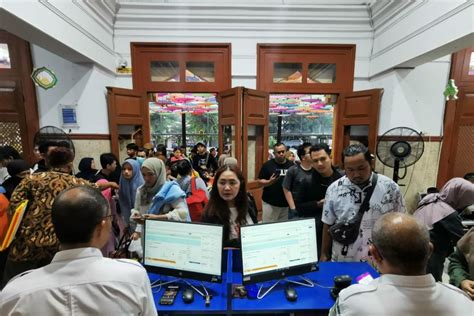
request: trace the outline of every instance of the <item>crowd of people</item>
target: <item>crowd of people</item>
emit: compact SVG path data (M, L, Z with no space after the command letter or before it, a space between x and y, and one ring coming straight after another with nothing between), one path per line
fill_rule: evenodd
M52 301L43 311L54 313L59 303L53 299L75 282L84 281L77 294L86 297L108 291L109 286L125 295L125 287L134 292L133 298L124 299L124 310L132 312L139 310L146 315L156 313L146 274L141 266L121 258L118 263L105 257L114 255L120 239L126 235L140 246L145 219L196 221L224 225L224 247L240 247L240 226L257 224L260 217L254 197L249 193L237 160L228 153L219 155L216 151L209 151L204 143L198 142L188 157L186 148L176 147L168 157L165 145L139 147L133 143L126 146L127 158L121 163L113 153L101 153L99 170L93 158L85 157L80 160L78 173L73 175L74 152L66 142L46 142L38 145L38 162L32 167L10 146L0 147L0 163L4 166L0 191L0 204L10 217L22 201L28 200L27 209L9 249L0 253L0 277L3 288L0 311L21 310L22 302ZM474 184L462 178L450 179L442 189L423 198L413 216L407 214L399 186L389 178L373 171L374 158L366 147L359 143L347 146L342 154L343 169L334 168L330 148L325 144L304 143L297 148L297 159L291 156L284 143L273 145L273 157L263 164L258 175L258 184L263 188L261 218L264 223L311 217L316 219L317 248L320 261L362 261L370 263L383 274L369 290L363 286L353 287L343 291L332 312L338 314L345 310L356 310L353 306L358 299L374 300L378 296L384 297L392 287L409 287L407 276L414 276L415 283L424 285L433 291L459 301L459 310L465 311L463 298L474 299L474 236L472 230L465 234L459 214L474 203ZM444 262L448 256L450 281L457 287L440 288L434 281L441 281ZM112 273L104 272L109 267L128 273L143 281L140 285L129 276L121 276L108 285ZM75 262L83 259L95 262L90 274L85 274ZM81 301L82 312L91 311L94 307ZM38 287L26 286L32 281L45 283ZM63 266L68 260L74 262L67 269ZM433 316L439 306L433 303ZM96 286L86 285L95 279ZM381 302L377 309L387 308ZM65 269L54 274L55 269ZM418 235L416 242L410 243Z

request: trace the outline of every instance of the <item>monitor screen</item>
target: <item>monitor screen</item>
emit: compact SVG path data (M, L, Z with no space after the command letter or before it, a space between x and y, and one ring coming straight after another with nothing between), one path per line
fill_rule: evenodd
M317 263L318 259L316 237L316 226L314 218L304 219L273 223L253 225L241 227L241 242L242 264L243 283L247 284L282 278L291 275L296 275L318 270Z
M147 271L159 274L168 275L211 282L222 282L222 270L221 265L223 249L223 227L219 225L156 220L146 220L144 230L144 242L143 263Z

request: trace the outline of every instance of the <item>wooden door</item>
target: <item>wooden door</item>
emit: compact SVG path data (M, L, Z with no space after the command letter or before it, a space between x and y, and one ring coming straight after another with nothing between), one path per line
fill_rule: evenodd
M446 102L446 107L444 120L443 141L438 172L437 187L440 188L450 179L454 177L462 177L467 173L474 172L474 69L472 69L471 62L474 58L474 46L454 54L453 53L451 72L450 78L455 79L456 84L459 88L458 99Z
M111 139L111 144L112 152L118 157L120 157L121 147L119 142L119 138L125 138L125 146L128 138L130 143L133 142L140 146L150 141L149 116L149 112L145 94L133 90L111 87L107 87L108 106L109 128Z
M10 145L16 149L25 160L33 164L36 160L33 150L34 148L33 138L39 127L38 113L35 89L30 76L32 72L32 63L29 43L5 31L0 30L0 45L9 56L9 62L2 60L0 67L0 145Z
M221 154L225 152L228 147L230 156L231 156L237 159L239 167L242 169L242 95L243 87L238 87L222 91L217 94L218 106L218 113L219 127L218 131L219 143L219 147L221 150Z
M341 94L337 104L335 116L336 128L333 147L333 164L337 166L342 166L342 150L353 141L359 141L368 147L371 153L375 153L378 129L378 123L381 98L383 93L383 89L372 89L368 90Z
M243 98L242 129L243 157L242 166L249 190L258 188L257 180L259 172L263 164L267 160L268 152L269 128L269 93L261 91L243 88Z

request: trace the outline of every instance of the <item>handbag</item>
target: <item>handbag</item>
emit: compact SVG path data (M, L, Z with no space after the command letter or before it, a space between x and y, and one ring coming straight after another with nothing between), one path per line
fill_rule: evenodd
M348 246L354 243L357 239L359 235L361 222L363 216L370 208L369 202L373 192L377 183L378 176L374 173L372 179L372 183L371 187L367 191L367 193L364 199L356 216L352 219L343 221L333 225L329 228L329 232L332 238L339 243L344 244L341 252L343 256L347 255Z
M114 251L111 251L109 255L110 258L126 258L130 259L133 258L132 254L129 250L130 242L131 244L132 238L130 233L127 229L124 233L120 239L120 240L117 246Z

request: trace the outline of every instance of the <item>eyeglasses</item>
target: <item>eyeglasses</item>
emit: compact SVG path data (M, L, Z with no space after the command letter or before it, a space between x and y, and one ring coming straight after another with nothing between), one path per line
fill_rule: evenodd
M277 154L285 153L285 150L281 150L283 151L276 151Z

